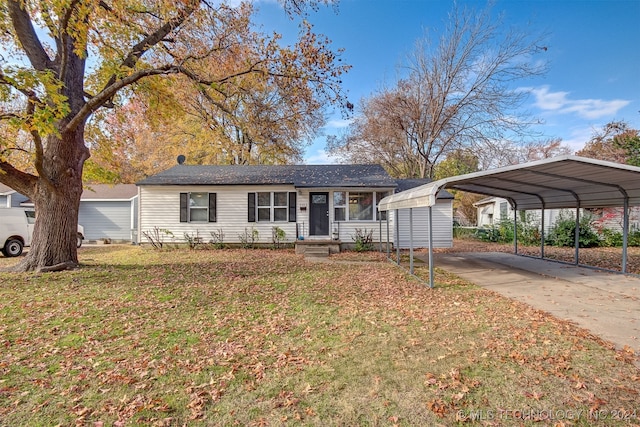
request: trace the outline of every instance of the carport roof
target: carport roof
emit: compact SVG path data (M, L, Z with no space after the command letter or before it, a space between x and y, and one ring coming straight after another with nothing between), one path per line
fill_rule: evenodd
M568 155L517 165L442 179L407 191L389 196L381 200L377 208L382 211L434 205L437 193L443 189L453 189L491 196L501 197L508 200L518 210L583 207L588 208L623 206L626 198L630 205L640 205L640 168L616 163Z

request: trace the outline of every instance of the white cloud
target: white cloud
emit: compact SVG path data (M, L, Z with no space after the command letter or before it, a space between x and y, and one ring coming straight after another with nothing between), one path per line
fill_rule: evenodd
M330 155L324 150L318 150L314 153L308 153L304 160L304 164L334 164L338 163L338 159Z
M591 99L573 100L569 98L570 93L562 91L552 92L549 90L549 86L543 86L539 88L528 88L534 94L536 101L534 105L543 110L556 112L562 114L574 114L586 119L596 119L614 116L619 110L630 104L630 101L618 99L612 100Z
M235 8L239 6L243 3L252 3L254 4L258 2L254 0L214 0L210 3L214 6L218 6L222 4L225 4L233 8Z
M326 128L339 129L348 127L353 121L352 119L330 119L324 127Z
M579 150L581 150L588 141L592 138L594 130L592 127L582 127L571 130L568 136L562 138L562 144L569 146L574 153Z

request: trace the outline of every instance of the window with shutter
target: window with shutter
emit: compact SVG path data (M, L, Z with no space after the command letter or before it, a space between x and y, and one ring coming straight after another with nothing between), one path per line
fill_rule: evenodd
M189 194L187 193L180 193L180 222L188 222L188 208Z
M256 193L252 192L248 193L248 222L255 222L256 220Z
M291 222L296 222L296 206L297 196L296 192L289 192L289 204L288 221Z
M208 217L209 222L216 222L217 220L217 197L216 193L209 193L209 219Z
M215 193L193 192L195 193L180 193L180 222L217 222L217 198Z

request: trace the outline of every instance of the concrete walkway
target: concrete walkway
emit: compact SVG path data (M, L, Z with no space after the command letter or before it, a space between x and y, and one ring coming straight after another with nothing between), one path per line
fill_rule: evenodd
M628 346L634 350L636 354L640 354L640 278L579 267L506 253L486 252L456 253L434 254L434 266L453 273L475 284L500 293L505 296L528 304L537 309L543 310L557 317L571 321L621 348ZM421 260L428 262L425 255Z

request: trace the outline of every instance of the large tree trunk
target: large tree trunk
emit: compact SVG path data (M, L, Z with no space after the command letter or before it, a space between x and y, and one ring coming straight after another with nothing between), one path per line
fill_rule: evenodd
M44 154L43 171L47 177L40 176L34 193L30 195L36 209L36 219L31 246L26 256L13 270L18 271L47 271L75 267L78 263L76 243L79 205L82 192L82 170L84 162L89 157L89 150L85 147L83 136L84 130L81 126L73 132L48 138Z

